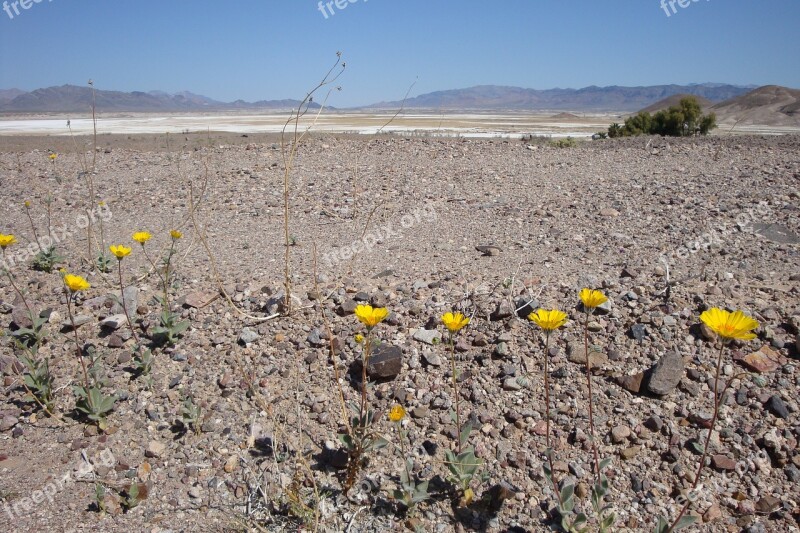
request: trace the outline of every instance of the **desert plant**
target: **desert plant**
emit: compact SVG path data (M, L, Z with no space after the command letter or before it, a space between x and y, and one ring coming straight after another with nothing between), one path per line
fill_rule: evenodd
M370 407L368 397L369 384L368 379L368 367L373 348L377 341L374 337L374 328L388 316L389 312L387 308L374 308L370 305L358 305L355 311L356 318L366 326L367 332L363 342L362 361L361 397L358 403L351 404L350 408L352 413L346 432L338 435L339 439L345 447L348 453L348 459L346 475L343 487L345 493L349 492L356 480L358 473L365 464L368 453L375 451L386 446L388 441L376 434L372 427L375 420L375 412Z
M571 148L577 146L577 143L575 139L571 137L567 137L565 138L556 140L551 142L550 144L555 147L560 148Z
M196 404L191 396L188 396L184 398L180 411L181 419L183 424L187 429L191 429L195 434L199 434L201 431L202 417L202 408L197 404Z
M591 361L588 340L588 327L589 319L596 308L606 302L608 299L601 291L585 288L581 290L579 295L582 302L585 315L584 328L584 341L585 363L588 392L588 413L590 433L590 439L594 461L595 483L599 482L600 472L600 463L594 426L593 408L592 377Z
M59 254L54 246L51 246L41 251L33 258L32 263L33 269L42 272L51 273L58 264L63 262L65 258Z
M47 412L51 415L54 407L53 398L54 389L53 391L54 377L50 370L48 358L37 358L38 351L36 347L31 347L17 355L17 359L25 366L25 373L23 376L23 380L26 391L26 395L22 401L33 402L38 404Z
M283 161L283 197L284 241L285 250L284 259L284 284L285 294L284 311L287 315L291 313L292 296L291 269L291 262L290 249L295 241L290 233L290 179L294 161L300 144L315 122L317 118L300 134L300 119L306 115L314 102L314 94L324 87L333 84L343 72L346 65L341 59L341 52L337 52L337 57L336 61L323 78L321 82L309 92L285 122L281 132L281 153ZM321 113L327 100L327 95L317 113L316 118ZM289 129L293 130L287 147L287 133ZM341 65L341 67L334 76L334 72Z
M460 412L460 396L458 384L458 372L456 363L454 339L456 334L469 323L470 319L459 313L446 312L440 319L448 331L449 346L450 352L454 409L451 415L456 426L456 450L449 449L445 451L446 461L451 481L458 487L462 505L469 505L475 496L471 484L483 463L482 459L477 458L473 447L467 445L472 428L471 422L462 423Z
M407 455L405 446L406 434L402 427L402 423L406 415L405 409L400 405L395 405L390 410L388 414L389 421L395 424L398 436L400 455L404 467L400 473L400 488L393 491L393 497L397 500L403 503L410 513L413 513L417 505L429 498L428 491L429 480L418 482L411 473L414 462L413 458Z
M72 301L76 294L89 289L91 285L81 276L69 274L62 269L62 279L67 295L67 304L68 314L74 335L77 356L81 366L83 375L83 384L73 385L73 391L76 397L76 410L101 429L106 429L105 415L113 409L117 399L114 395L104 395L103 390L104 384L101 373L100 357L90 352L91 365L87 368L72 310Z
M720 348L718 353L713 391L713 414L707 433L698 467L689 492L694 492L697 488L703 471L705 467L711 439L719 414L719 408L723 395L718 391L722 366L723 355L725 346L734 339L748 341L757 337L752 331L759 327L759 323L739 310L732 313L719 308L712 308L701 313L700 320L720 338ZM676 518L670 524L664 517L659 517L653 533L670 533L683 527L690 525L695 521L695 517L685 514L694 499L688 497Z
M159 326L153 329L153 339L160 344L175 345L179 336L190 326L190 321L181 321L180 313L172 312L169 300L171 265L172 259L176 251L175 247L178 240L182 237L182 233L173 229L170 233L171 239L171 244L167 254L163 259L164 271L163 276L158 267L148 253L145 245L153 236L148 232L142 231L134 233L133 240L139 243L145 256L162 283L163 293L160 302L162 309Z

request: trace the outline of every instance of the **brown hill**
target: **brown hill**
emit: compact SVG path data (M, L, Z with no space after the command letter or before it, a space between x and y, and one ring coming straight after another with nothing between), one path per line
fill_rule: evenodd
M717 114L718 122L732 122L739 121L743 124L749 124L773 126L787 126L800 127L800 90L771 85L758 88L744 95L724 101L711 107L711 110Z
M647 112L651 114L657 113L659 111L667 109L674 106L679 106L680 100L686 97L694 97L698 102L703 110L705 111L706 108L710 107L715 103L710 100L701 96L685 93L673 95L658 101L640 110L640 112Z

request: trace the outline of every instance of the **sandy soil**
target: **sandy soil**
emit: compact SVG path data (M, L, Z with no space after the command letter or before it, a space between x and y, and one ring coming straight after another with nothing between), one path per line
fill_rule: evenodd
M417 523L424 531L547 531L554 496L544 477L543 337L514 309L526 303L564 309L571 319L555 337L548 356L553 384L553 438L558 479L572 479L582 496L592 480L582 328L577 292L582 286L603 289L612 305L590 321L596 425L600 456L611 457L609 501L617 512L615 531L652 531L656 515L676 516L681 495L689 494L700 525L686 531L798 531L800 492L798 329L800 325L800 136L676 139L644 138L588 142L566 149L511 140L368 137L316 133L300 148L292 175L290 234L295 312L270 319L283 293L282 156L274 136L217 133L201 135L101 136L97 155L96 197L88 199L81 154L67 137L0 138L0 232L17 235L12 272L35 309L50 309L47 341L40 351L54 370L58 422L24 399L11 338L2 344L3 402L0 406L0 528L7 530L75 531L187 531L300 530L295 493L318 515L320 531L404 530L407 522L390 496L403 466L393 446L376 453L349 496L342 495L342 459L336 435L342 423L332 361L337 361L347 399L358 398L360 345L353 338L364 330L352 314L354 302L370 301L393 312L375 333L402 355L398 375L376 381L368 396L380 414L377 430L398 443L384 412L397 401L406 407L407 452L415 475L431 481L432 500L421 505ZM172 349L157 348L151 386L128 371L134 342L125 326L111 332L99 323L114 312L116 277L91 271L80 211L103 200L103 241L130 244L133 231L148 230L155 236L146 246L156 258L169 246L169 229L181 228L170 300L191 326ZM33 271L23 249L34 240L22 201L29 200L40 235L46 233L44 198L52 196L52 225L66 269L86 276L93 286L77 300L75 312L87 321L77 329L82 343L93 343L102 359L108 391L119 398L104 433L75 416L71 386L82 375L71 332L61 329L68 311L58 275ZM453 445L451 372L448 355L434 333L440 313L453 309L474 317L457 342L461 413L476 424L470 437L488 479L472 484L479 499L469 509L451 505L443 451ZM697 447L711 416L717 344L700 329L698 315L711 306L744 310L760 322L757 339L725 349L722 373L729 381L701 490L689 493L699 459ZM158 320L160 283L139 248L123 261L125 285L136 295L135 330L146 341ZM231 303L219 296L213 267L188 216L190 180L198 197L206 184L197 213ZM23 308L7 280L0 281L2 326L13 329ZM182 431L180 410L187 396L203 408L200 433ZM116 490L140 482L149 492L135 509L122 513ZM97 484L108 486L107 514L94 509ZM667 368L666 389L652 392L654 367ZM744 359L751 361L771 357L778 363L758 373ZM326 321L335 339L336 355L329 352ZM46 150L59 152L54 166Z

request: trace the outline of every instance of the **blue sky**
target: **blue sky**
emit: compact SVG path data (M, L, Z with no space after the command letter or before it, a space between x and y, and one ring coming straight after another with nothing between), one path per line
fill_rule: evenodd
M675 4L668 17L659 0L358 0L341 0L324 17L316 0L16 0L30 5L15 14L12 0L6 0L13 17L0 10L0 88L32 89L68 83L82 85L91 77L99 89L191 91L224 101L299 98L319 80L341 50L348 67L340 80L343 91L331 97L332 106L347 106L401 99L412 82L417 81L411 96L437 90L491 84L539 88L713 82L800 87L800 0L680 0L686 7Z

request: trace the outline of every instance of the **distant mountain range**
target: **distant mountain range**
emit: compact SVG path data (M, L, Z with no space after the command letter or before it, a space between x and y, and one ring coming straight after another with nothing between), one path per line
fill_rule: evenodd
M404 101L384 102L351 109L369 111L384 109L398 110L402 105L405 109L448 111L552 111L594 112L607 111L629 113L644 109L652 112L677 104L682 96L695 95L705 108L714 110L722 120L747 112L760 121L771 113L776 113L780 122L794 123L798 121L799 91L776 86L767 86L755 90L751 87L723 84L704 83L687 85L666 85L635 87L614 86L540 90L500 86L484 86L433 92L417 96ZM96 90L96 104L99 112L184 112L250 110L276 111L295 108L301 103L296 100L274 100L222 102L186 91L172 94L161 91L128 92ZM26 91L15 89L0 90L0 114L49 113L85 113L91 108L92 88L70 85ZM315 102L312 108L320 108Z
M634 87L613 86L607 87L592 86L581 89L558 89L540 90L501 86L487 85L461 89L432 92L408 99L404 108L446 110L468 109L481 110L536 110L633 112L676 94L688 94L697 96L716 103L745 94L754 88L724 84L665 85ZM403 104L399 101L377 103L367 107L374 109L397 109Z
M128 92L95 90L96 109L101 112L182 112L244 110L275 110L296 108L301 102L296 100L270 100L251 102L240 100L229 103L221 102L185 91L173 94L160 91L140 92ZM70 85L64 85L26 92L16 89L0 90L0 113L86 113L92 106L92 88ZM310 108L319 108L318 104L312 103Z

